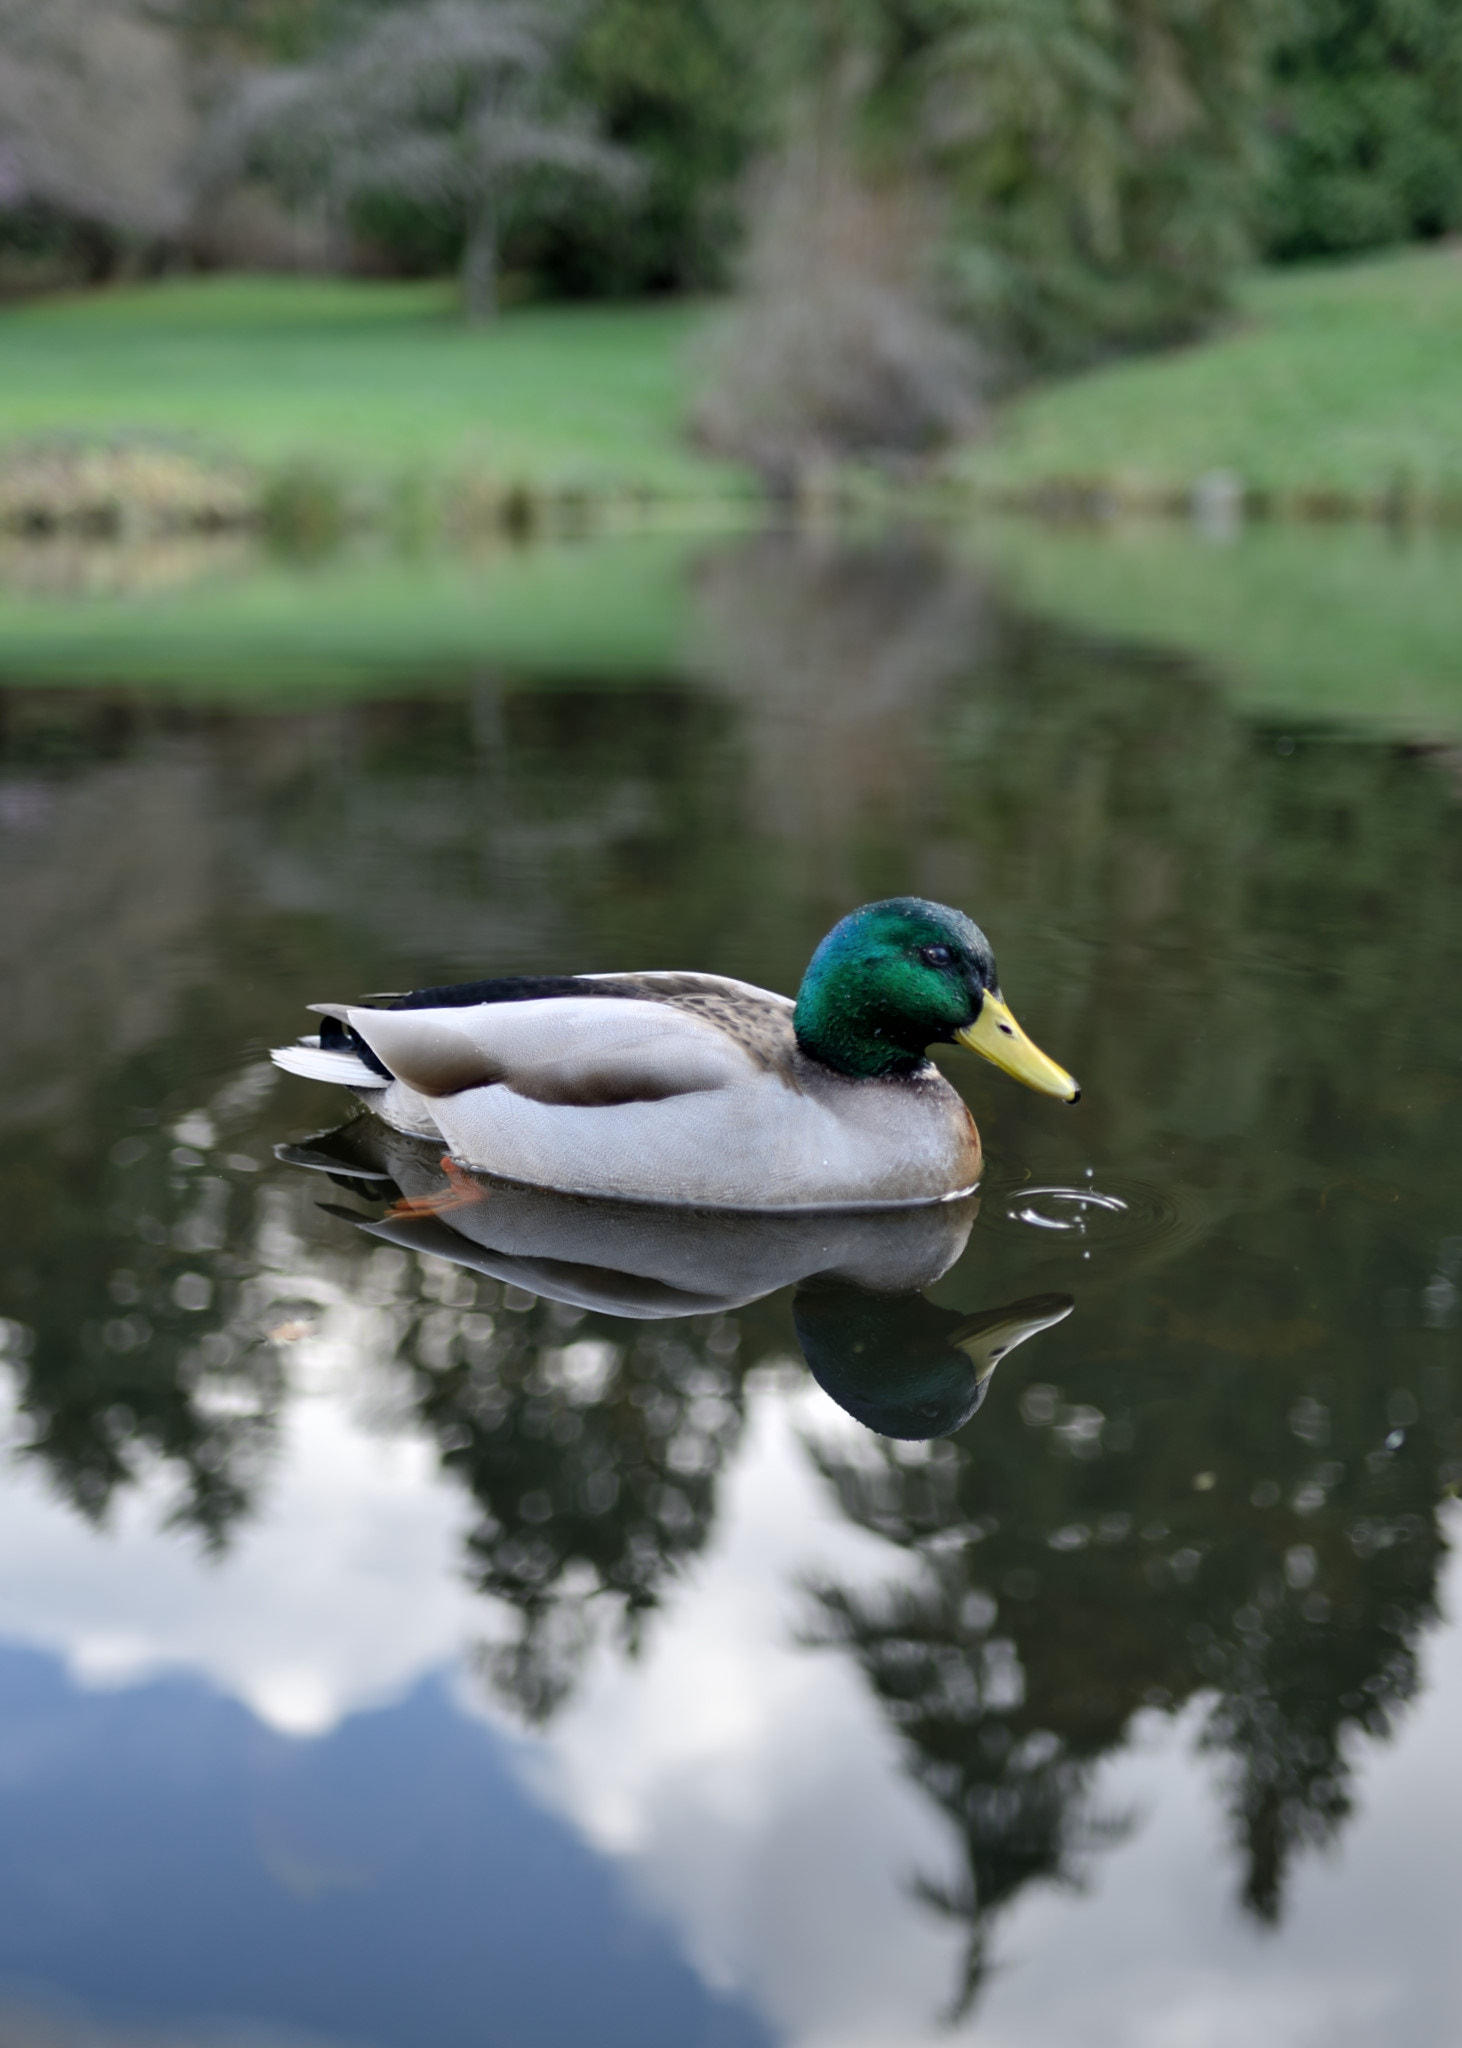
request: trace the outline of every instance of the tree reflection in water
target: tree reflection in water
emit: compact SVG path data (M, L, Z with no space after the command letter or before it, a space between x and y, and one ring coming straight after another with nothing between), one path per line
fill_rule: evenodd
M738 1440L742 1418L737 1330L730 1319L678 1332L638 1331L626 1339L624 1325L507 1291L506 1314L467 1316L457 1345L441 1311L421 1317L402 1350L415 1364L420 1411L441 1444L445 1465L468 1485L480 1512L468 1544L468 1568L480 1589L508 1603L520 1622L513 1640L483 1652L490 1681L532 1721L543 1721L567 1695L592 1636L589 1602L610 1599L622 1614L626 1647L636 1647L644 1618L659 1604L666 1581L704 1545L713 1518L716 1479Z
M163 1467L179 1485L172 1517L219 1550L250 1512L276 1442L292 1347L322 1333L355 1350L360 1373L406 1373L404 1420L434 1436L444 1469L467 1487L479 1510L464 1560L471 1580L518 1616L514 1640L484 1653L493 1683L530 1720L541 1720L562 1700L591 1637L591 1604L618 1612L631 1647L669 1577L704 1544L713 1515L715 1478L734 1448L742 1419L740 1319L707 1317L644 1329L460 1270L439 1257L352 1242L322 1254L300 1191L267 1186L256 1198L216 1177L235 1199L227 1246L178 1248L208 1172L152 1175L132 1192L145 1203L131 1264L106 1273L92 1314L74 1320L76 1301L48 1301L45 1320L7 1325L24 1459L42 1464L57 1486L91 1521L102 1521L117 1491ZM378 1195L379 1183L346 1183Z
M1083 1077L1079 1117L972 1083L994 1168L970 1256L941 1283L922 1337L934 1426L957 1423L974 1391L944 1339L992 1304L1069 1293L1079 1311L997 1377L979 1412L945 1442L823 1439L815 1456L845 1516L917 1561L895 1588L824 1583L814 1633L853 1657L964 1847L964 1884L924 1894L970 1927L965 2003L977 1990L999 1916L1033 1882L1071 1877L1120 1824L1093 1807L1097 1764L1129 1742L1136 1716L1194 1705L1225 1772L1251 1909L1275 1918L1297 1850L1333 1834L1351 1806L1359 1733L1380 1738L1415 1689L1417 1643L1434 1618L1443 1504L1462 1478L1452 1379L1462 1248L1454 1185L1462 1106L1448 1021L1462 1012L1462 822L1448 776L1416 750L1278 725L1184 663L1082 642L1019 614L948 549L774 541L709 549L694 578L699 617L685 675L616 682L478 675L301 711L190 708L140 690L0 691L0 970L19 995L0 1017L0 1277L22 1452L88 1517L159 1466L176 1481L176 1517L216 1547L252 1511L305 1330L394 1382L476 1504L468 1571L518 1618L488 1675L529 1716L562 1703L602 1611L633 1641L712 1528L752 1366L797 1350L787 1294L644 1324L348 1230L270 1150L319 1108L272 1085L257 1051L297 1030L300 1002L320 992L412 986L479 971L701 962L786 988L849 902L912 887L982 914L1021 1012ZM1092 1259L1012 1220L1019 1177L1071 1185L1089 1170L1170 1196L1173 1231ZM839 1400L875 1420L882 1389L819 1369ZM794 1313L815 1354L819 1304L804 1294ZM380 1184L342 1172L357 1214Z
M12 1318L4 1324L23 1457L42 1464L60 1493L91 1521L101 1523L116 1493L161 1464L178 1482L172 1518L218 1551L250 1505L275 1441L279 1408L287 1387L280 1350L269 1336L297 1312L258 1278L258 1248L244 1222L259 1163L253 1155L212 1156L220 1132L201 1112L165 1129L151 1111L112 1143L103 1163L62 1153L45 1185L9 1187ZM218 1106L246 1127L258 1106L264 1077L245 1074Z
M1287 1865L1298 1846L1327 1839L1349 1811L1355 1734L1384 1735L1416 1686L1416 1643L1435 1618L1436 1572L1443 1546L1436 1520L1451 1436L1428 1418L1389 1449L1383 1393L1346 1419L1307 1407L1296 1420L1326 1433L1322 1462L1303 1435L1253 1428L1274 1406L1259 1373L1250 1388L1228 1385L1233 1427L1214 1426L1207 1452L1216 1468L1194 1472L1166 1437L1163 1399L1146 1406L1150 1421L1106 1451L1058 1389L1030 1383L1022 1403L997 1403L960 1439L920 1449L875 1441L818 1450L818 1461L848 1517L918 1558L919 1578L881 1591L823 1583L816 1639L848 1648L903 1741L912 1775L948 1814L964 1846L965 1885L922 1893L970 1926L961 2010L974 1998L988 1963L991 1925L1033 1879L1073 1880L1086 1850L1120 1832L1089 1809L1093 1765L1128 1743L1137 1715L1207 1701L1204 1743L1227 1758L1232 1814L1245 1861L1244 1902L1266 1921L1278 1917Z

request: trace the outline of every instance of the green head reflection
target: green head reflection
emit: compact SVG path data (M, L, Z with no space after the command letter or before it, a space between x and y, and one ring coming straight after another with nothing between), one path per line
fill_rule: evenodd
M855 1288L811 1280L800 1288L792 1306L798 1341L813 1376L828 1395L864 1426L889 1439L924 1440L949 1436L969 1421L982 1405L994 1368L1019 1344L1064 1320L1075 1306L1069 1295L1043 1294L970 1316L939 1307L917 1294L889 1298L872 1295Z

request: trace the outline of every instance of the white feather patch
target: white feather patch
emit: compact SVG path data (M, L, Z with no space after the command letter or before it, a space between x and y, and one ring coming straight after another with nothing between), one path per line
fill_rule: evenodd
M303 1077L361 1089L380 1090L389 1086L389 1080L368 1067L356 1054L343 1050L328 1049L304 1041L299 1043L271 1050L271 1059L281 1069Z

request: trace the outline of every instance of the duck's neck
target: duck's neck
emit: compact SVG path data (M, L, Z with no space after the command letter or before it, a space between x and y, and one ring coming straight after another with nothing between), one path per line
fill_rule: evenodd
M924 1065L928 1032L902 1018L885 1004L860 1001L832 977L808 975L800 989L794 1013L794 1030L803 1053L842 1074L858 1078L909 1077Z

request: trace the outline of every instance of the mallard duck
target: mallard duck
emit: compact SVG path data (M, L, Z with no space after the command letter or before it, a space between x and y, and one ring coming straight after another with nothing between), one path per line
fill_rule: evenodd
M622 1200L759 1211L883 1207L947 1200L975 1187L983 1159L977 1129L960 1096L926 1056L930 1043L964 1044L1034 1089L1074 1103L1078 1084L1025 1036L1001 995L993 952L981 929L957 909L906 896L864 906L842 919L817 947L795 999L718 975L675 971L502 978L415 991L383 1006L319 1004L321 1034L272 1055L285 1070L354 1087L389 1125L440 1142L455 1161L512 1182Z

